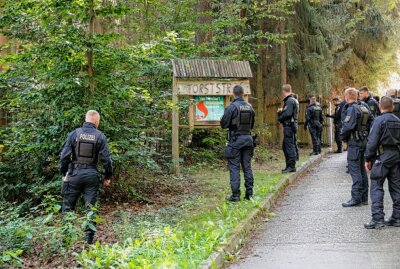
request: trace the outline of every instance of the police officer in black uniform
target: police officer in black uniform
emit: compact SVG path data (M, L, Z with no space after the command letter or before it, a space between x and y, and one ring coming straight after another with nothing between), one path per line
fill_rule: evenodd
M307 130L308 127L312 140L313 148L313 152L309 155L317 155L321 153L321 137L323 125L322 107L316 102L316 97L311 95L310 99L310 103L307 107L305 117L304 130Z
M298 128L298 122L294 129L295 131L294 137L295 141L296 157L296 161L299 161L299 148L297 136ZM293 96L297 102L297 111L301 110L300 109L300 106L298 100L298 95L294 93L293 92Z
M112 163L107 143L107 139L105 135L97 129L100 122L100 116L97 111L91 110L87 112L85 122L82 127L77 129L69 134L67 139L63 147L60 158L61 162L61 172L63 176L62 194L63 198L62 211L64 213L73 211L81 194L83 194L86 212L89 212L94 209L98 196L100 182L97 167L98 161L101 161L104 168L104 185L108 187L112 173ZM89 244L93 244L94 235L95 231L88 226L85 228L85 243ZM94 221L91 225L95 225Z
M368 138L368 142L365 154L366 162L365 167L371 171L371 198L372 204L371 208L372 214L372 220L368 223L364 225L365 229L382 228L384 225L400 227L400 119L393 115L393 99L389 97L383 97L381 101L380 107L382 114L374 120L371 132ZM392 215L388 220L384 221L384 184L386 177L388 180L389 190L393 203L393 211ZM378 152L378 157L374 165L372 162L376 157Z
M349 201L342 204L343 207L347 207L363 205L368 205L368 178L365 167L365 160L364 155L368 134L373 117L367 106L365 103L357 101L358 97L358 92L355 88L350 88L345 91L346 107L346 113L341 132L341 139L348 142L348 153L347 157L349 173L351 174L353 185L352 184L351 198Z
M379 115L380 115L380 111L379 104L372 96L370 93L369 88L366 86L364 86L359 89L360 97L360 99L365 102L368 106L374 118L375 117Z
M299 110L298 101L293 97L291 84L286 84L282 86L283 103L284 102L283 108L278 109L278 118L279 122L283 125L283 131L284 135L282 148L284 152L286 164L286 168L282 170L282 173L287 173L296 172L296 149L295 134L297 130L298 126L298 116Z
M251 166L251 161L254 151L254 140L251 134L251 129L253 129L255 120L255 113L251 104L247 102L243 99L244 91L243 87L239 86L235 86L233 92L235 99L226 109L220 123L223 129L228 129L228 144L225 153L228 162L230 174L230 182L232 194L227 200L231 202L236 202L240 201L240 167L242 167L244 175L246 192L245 195L245 199L250 200L253 195L253 185L254 181L253 172Z
M393 114L399 118L400 118L400 99L398 95L399 92L400 94L400 91L399 91L395 89L392 89L387 92L387 96L391 97L394 101L394 107Z
M333 121L335 129L335 141L337 145L337 151L336 149L335 153L342 153L342 141L340 137L341 127L341 121L342 103L344 102L341 102L339 97L337 96L333 98L333 102L335 106L335 111L333 115L326 114L325 116L331 118L333 118Z

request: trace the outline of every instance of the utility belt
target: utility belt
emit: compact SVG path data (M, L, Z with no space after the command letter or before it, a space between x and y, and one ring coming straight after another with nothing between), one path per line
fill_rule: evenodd
M237 137L243 135L251 135L251 131L228 131L228 135L227 140L230 141L232 139L236 140Z
M384 152L393 151L400 151L400 146L390 145L380 145L378 148L378 152L379 154L383 154Z
M92 168L97 169L97 165L93 164L89 164L77 163L73 163L73 168L77 168L86 169Z
M295 125L295 122L293 121L285 121L281 124L285 127L291 127Z
M363 141L367 139L368 135L368 131L356 131L351 134L351 139L355 140L356 141Z

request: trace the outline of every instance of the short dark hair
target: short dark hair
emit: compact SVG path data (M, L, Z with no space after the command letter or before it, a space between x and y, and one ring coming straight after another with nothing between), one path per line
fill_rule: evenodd
M380 104L382 108L386 110L393 111L393 108L394 102L393 98L385 96L384 95L381 99Z
M364 86L360 88L359 91L359 92L363 91L361 92L369 92L369 88L366 86Z
M233 94L236 96L242 96L244 94L244 90L242 86L238 85L236 85L233 89Z

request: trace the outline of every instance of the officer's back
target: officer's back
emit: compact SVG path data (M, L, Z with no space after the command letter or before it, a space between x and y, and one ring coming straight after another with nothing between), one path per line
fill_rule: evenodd
M228 161L232 194L232 195L226 199L231 202L236 202L240 201L240 168L242 167L244 175L246 192L245 199L250 199L253 195L253 187L254 179L251 165L251 161L254 151L254 141L251 135L251 130L254 126L255 113L251 105L243 99L244 89L240 86L235 86L233 90L235 98L233 102L226 108L220 122L222 129L228 129L228 143L226 147L225 154Z
M87 112L85 122L82 127L77 129L70 133L63 147L60 158L61 162L61 172L63 176L62 194L63 198L62 210L64 213L73 211L81 194L83 195L86 211L90 211L95 205L97 201L100 182L97 169L97 164L100 160L103 165L105 178L104 185L109 186L112 173L112 164L107 143L106 136L97 129L100 121L100 116L97 111L91 110ZM93 244L95 230L90 227L96 226L93 221L91 225L87 225L85 229L86 234L84 239L86 243Z

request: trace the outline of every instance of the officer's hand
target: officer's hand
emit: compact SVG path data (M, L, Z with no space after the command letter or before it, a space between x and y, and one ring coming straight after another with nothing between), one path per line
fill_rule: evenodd
M365 162L365 167L369 172L372 168L372 163L370 162Z
M111 181L110 179L105 179L103 183L103 186L109 186Z
M282 112L282 108L279 108L277 111L277 113L281 113Z

